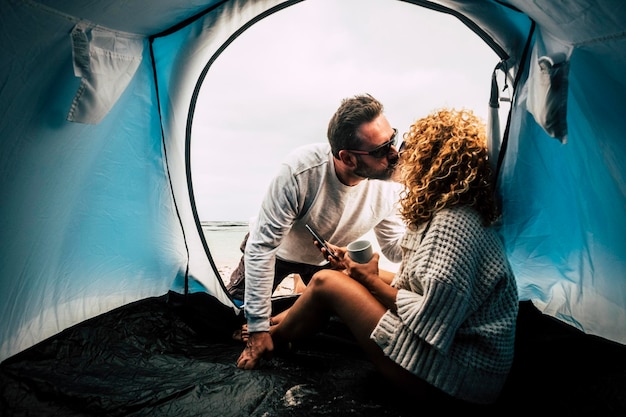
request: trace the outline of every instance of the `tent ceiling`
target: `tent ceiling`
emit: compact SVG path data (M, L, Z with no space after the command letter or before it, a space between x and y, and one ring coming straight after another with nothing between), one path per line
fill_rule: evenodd
M27 0L33 7L50 9L75 19L85 20L114 30L149 36L164 31L189 18L224 1L218 0L183 0L175 1L165 0L139 1L89 0L80 1L70 0L57 0L41 1Z
M613 38L624 38L626 34L626 2L619 0L598 1L588 0L572 0L566 1L540 0L529 1L525 0L506 0L505 2L520 10L531 17L546 31L559 40L567 44L578 45L602 41Z
M165 30L205 10L224 2L220 0L183 0L174 2L166 0L155 0L148 2L136 1L94 0L77 1L71 0L50 0L46 1L26 0L34 7L51 9L71 17L86 20L116 30L145 35L152 35ZM537 0L530 2L526 0L503 0L499 2L520 10L531 17L554 36L565 43L578 44L614 37L623 37L626 29L626 2L610 0L606 1L572 0L555 2L551 0ZM452 8L463 9L473 2L453 0L441 0L437 2Z

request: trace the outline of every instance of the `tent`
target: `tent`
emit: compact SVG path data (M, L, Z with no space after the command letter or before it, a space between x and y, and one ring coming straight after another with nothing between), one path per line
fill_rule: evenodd
M5 0L0 3L2 57L0 99L2 114L0 121L0 229L3 240L0 253L0 360L9 360L78 325L125 306L163 296L182 302L178 295L202 295L216 303L219 314L241 316L226 292L201 230L195 206L189 167L191 126L199 87L210 66L237 36L258 21L300 1L258 0L137 0L129 3L113 0ZM620 0L453 0L415 1L406 2L453 15L481 37L502 59L494 71L491 107L497 111L499 95L506 89L511 96L511 111L502 127L493 118L491 149L504 205L501 232L518 280L520 298L566 327L620 346L626 343L626 195L626 143L622 138L626 128L622 99L626 91L626 5Z

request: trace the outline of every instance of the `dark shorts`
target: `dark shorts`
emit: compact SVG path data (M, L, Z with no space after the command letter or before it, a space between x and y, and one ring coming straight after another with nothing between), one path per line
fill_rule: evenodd
M308 284L315 273L323 269L327 269L331 267L330 263L323 265L312 265L300 263L296 263L283 260L277 258L275 265L275 272L272 290L274 291L282 281L286 277L292 273L299 274L304 283ZM245 288L245 272L244 257L242 256L238 265L231 275L230 280L226 287L231 296L235 299L240 300L244 300ZM246 235L241 246L242 253L244 251L246 242L248 235Z

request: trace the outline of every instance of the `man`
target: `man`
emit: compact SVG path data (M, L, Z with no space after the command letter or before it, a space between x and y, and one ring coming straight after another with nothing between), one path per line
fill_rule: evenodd
M336 246L344 246L373 229L382 252L391 262L400 262L402 254L399 242L406 230L398 214L399 184L391 181L398 159L396 146L397 130L392 127L383 113L383 105L369 94L344 99L329 123L327 135L330 144L313 144L296 149L287 159L270 185L255 223L251 227L244 254L246 287L244 308L249 338L236 366L246 369L253 369L262 357L273 350L273 343L269 334L272 292L284 277L291 273L297 273L306 284L315 272L332 266L317 247L305 226L309 224L326 240Z

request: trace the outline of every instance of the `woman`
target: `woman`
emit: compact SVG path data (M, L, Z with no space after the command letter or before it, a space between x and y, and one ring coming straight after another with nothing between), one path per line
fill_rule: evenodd
M332 314L336 315L344 322L381 373L411 394L411 398L453 398L466 402L484 404L493 403L501 391L513 361L515 328L518 306L516 284L501 241L491 226L499 217L486 145L485 128L471 111L440 110L415 122L406 134L400 164L399 180L405 185L401 200L401 213L407 225L407 231L402 244L404 256L399 270L392 281L379 275L377 253L368 264L357 264L349 259L344 248L335 248L342 256L345 271L325 270L317 273L292 308L279 320L274 320L270 333L275 346L284 345L320 330ZM241 355L238 367L250 367L246 357Z

